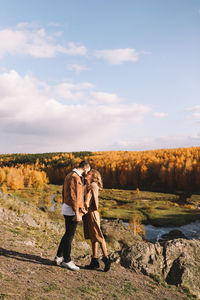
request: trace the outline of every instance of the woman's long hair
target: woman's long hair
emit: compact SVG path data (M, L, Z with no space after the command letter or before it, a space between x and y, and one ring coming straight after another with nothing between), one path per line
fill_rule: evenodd
M90 172L92 172L92 182L96 182L100 189L104 188L103 187L103 183L102 181L101 174L95 169L91 169Z

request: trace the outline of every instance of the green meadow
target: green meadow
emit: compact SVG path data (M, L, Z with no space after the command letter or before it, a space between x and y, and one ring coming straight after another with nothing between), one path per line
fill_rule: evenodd
M143 224L150 224L156 226L180 226L200 219L200 209L197 208L200 206L200 195L193 195L183 202L178 195L144 191L134 190L110 189L104 189L99 193L100 211L102 217L108 219L120 219L129 222L134 215L140 215ZM42 189L26 188L10 193L18 198L31 203L47 213L51 219L61 218L61 213L60 204L62 201L62 196L61 194L62 186L49 184ZM51 196L55 194L56 207L56 211L51 211L52 201Z

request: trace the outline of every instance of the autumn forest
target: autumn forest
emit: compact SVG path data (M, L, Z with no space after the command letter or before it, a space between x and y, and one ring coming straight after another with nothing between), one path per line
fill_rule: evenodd
M48 182L55 184L62 184L65 176L73 167L77 166L82 159L87 159L90 163L92 167L98 169L101 173L103 178L104 186L111 188L117 187L122 188L130 188L134 189L138 188L143 190L171 192L181 191L200 192L200 147L192 147L190 148L166 149L147 151L118 151L96 152L49 153L39 154L8 154L0 155L0 182L2 189L19 189L25 186L41 187Z

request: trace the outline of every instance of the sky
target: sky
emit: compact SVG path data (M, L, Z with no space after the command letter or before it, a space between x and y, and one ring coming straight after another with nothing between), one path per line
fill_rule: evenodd
M0 0L0 149L0 153L30 153L84 151L125 150L134 151L169 148L200 146L200 0L73 0Z

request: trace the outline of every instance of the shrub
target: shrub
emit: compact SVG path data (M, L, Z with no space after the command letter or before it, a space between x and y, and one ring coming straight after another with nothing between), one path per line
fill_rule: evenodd
M135 212L132 216L131 220L129 222L128 228L133 231L134 235L139 235L144 237L145 235L145 230L143 225L142 224L142 218L141 216L136 214Z

